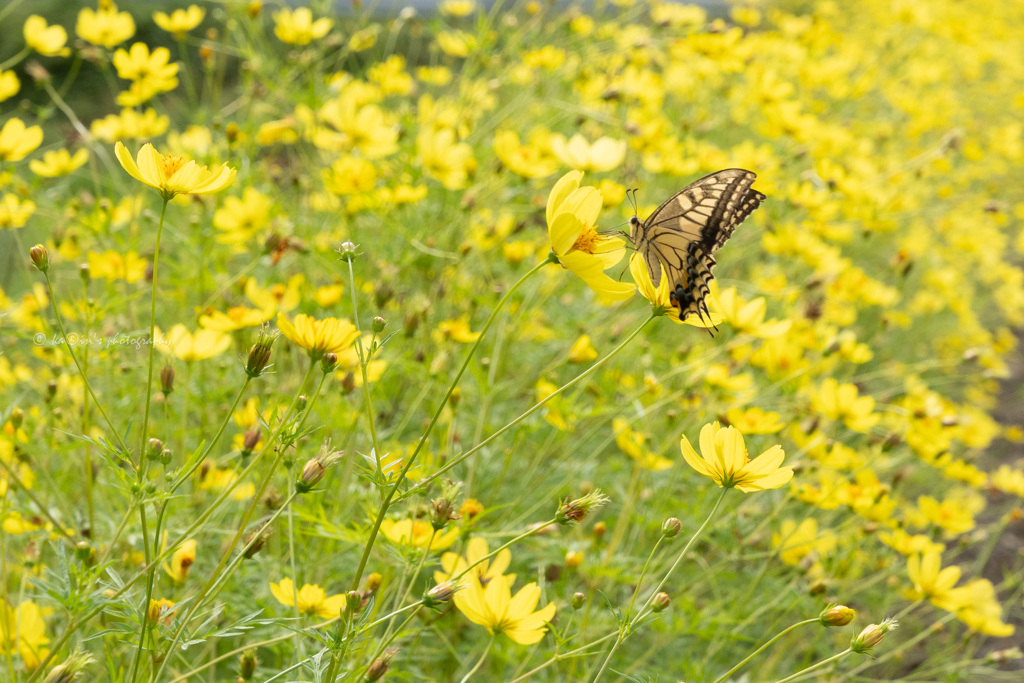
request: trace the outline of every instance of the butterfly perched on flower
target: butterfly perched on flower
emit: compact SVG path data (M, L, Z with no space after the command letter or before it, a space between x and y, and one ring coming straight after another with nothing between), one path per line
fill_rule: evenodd
M645 263L653 285L657 287L660 283L663 269L669 283L670 302L678 309L680 321L693 313L703 318L709 314L705 301L713 277L712 270L716 263L713 253L726 242L733 232L760 204L767 197L751 187L757 175L747 170L734 168L718 171L693 182L665 201L644 222L634 215L630 220L630 241Z

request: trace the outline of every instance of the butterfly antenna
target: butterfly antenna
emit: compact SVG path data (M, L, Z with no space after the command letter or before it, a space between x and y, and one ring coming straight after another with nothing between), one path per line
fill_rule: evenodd
M638 204L636 198L636 193L638 188L626 189L626 195L630 202L634 210L634 215L636 215L638 210ZM631 197L630 192L633 192Z

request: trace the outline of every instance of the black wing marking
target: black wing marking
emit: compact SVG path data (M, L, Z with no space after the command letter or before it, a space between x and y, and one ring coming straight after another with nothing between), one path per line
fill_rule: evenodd
M681 319L695 314L701 317L710 316L705 302L716 262L713 253L725 243L739 224L758 208L766 196L751 188L757 174L743 169L726 169L699 179L671 197L654 211L645 222L634 221L634 230L630 235L636 249L643 257L653 284L660 285L662 266L669 281L670 299L677 308Z

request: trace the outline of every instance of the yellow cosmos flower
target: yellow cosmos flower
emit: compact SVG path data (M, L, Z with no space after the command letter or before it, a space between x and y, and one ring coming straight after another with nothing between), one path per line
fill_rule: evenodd
M17 195L9 193L0 198L0 229L11 227L16 228L24 226L28 219L34 212L36 208L35 204L29 200L20 201Z
M145 184L158 190L164 199L168 200L179 194L203 194L216 192L230 185L234 178L236 171L224 164L212 171L205 166L180 156L162 155L149 143L145 144L138 154L138 163L133 159L125 146L119 140L115 146L115 154L123 167L130 175Z
M181 544L174 552L171 557L170 564L164 562L163 567L164 571L177 583L184 583L194 562L196 557L197 541L194 539L188 539Z
M148 619L150 623L155 623L159 620L163 620L165 623L169 623L175 614L175 610L172 609L176 603L166 598L151 599L149 604L148 613Z
M111 114L103 118L93 121L90 127L90 133L96 138L105 142L110 143L125 139L143 139L157 137L167 131L169 124L169 118L164 115L158 115L154 109L150 108L140 114L133 109L123 109L119 115Z
M476 4L475 0L444 0L439 6L439 10L443 15L458 17L466 17L476 11Z
M595 224L602 205L601 193L592 186L580 187L583 172L571 171L561 178L552 189L547 202L546 215L549 236L553 250L561 265L583 279L602 301L610 303L631 297L635 289L633 285L616 281L603 272L619 262L626 251L623 239L598 235Z
M673 462L652 452L646 447L647 435L634 431L623 418L615 418L612 425L615 436L616 445L624 452L636 461L639 466L650 471L662 471L672 468Z
M446 320L439 323L434 333L432 333L432 338L436 343L440 343L446 339L450 339L462 343L474 343L480 336L481 332L472 332L467 316L462 318Z
M842 420L846 426L852 430L864 433L868 432L873 426L879 422L881 416L874 413L875 402L873 396L858 396L859 392L856 386L852 384L839 384L835 378L827 378L822 384L821 389L812 396L812 404L815 411L832 420Z
M513 131L498 131L495 135L493 146L495 152L502 164L514 173L525 178L543 178L552 174L558 169L557 160L551 153L546 131L539 131L531 135L528 144L521 144L519 135Z
M579 337L570 349L568 357L569 362L581 364L590 362L598 357L598 351L593 347L590 336L585 334Z
M687 324L699 328L710 329L723 321L723 316L717 313L710 313L703 319L692 314L684 319L680 319L679 309L671 302L668 278L662 265L660 283L656 288L653 284L646 265L640 253L634 253L630 259L629 266L631 275L639 291L651 304L653 314L665 316L677 324ZM711 303L710 295L705 299L705 303Z
M279 40L285 43L295 45L308 45L312 40L322 38L333 27L333 19L323 18L313 21L311 9L305 7L301 7L293 11L286 8L274 14L275 27L274 31Z
M765 297L759 297L747 302L743 301L738 295L735 287L731 287L724 290L716 291L714 300L717 311L721 312L728 323L738 332L748 334L760 338L768 338L780 336L790 329L792 321L788 320L772 320L765 322L767 306ZM712 287L718 288L712 283Z
M296 592L292 579L284 578L278 583L270 583L270 589L272 594L281 604L289 607L298 605L298 611L302 614L315 614L321 618L327 619L338 617L346 608L346 594L336 594L328 597L323 588L317 585L305 584Z
M27 127L19 118L12 118L6 122L0 132L0 161L19 161L33 151L41 144L43 137L41 126L33 126Z
M101 253L89 251L87 255L90 275L93 278L103 278L109 281L122 279L129 283L141 280L144 276L148 266L147 261L139 256L135 251L121 252L113 250Z
M242 306L230 307L226 313L212 310L200 317L199 324L204 328L225 332L233 331L262 324L272 317L272 311L253 309Z
M97 10L83 8L78 15L76 25L76 34L84 40L92 44L108 48L112 48L134 36L136 27L132 15L127 12L119 12L113 0L99 0Z
M743 493L781 487L793 478L792 466L780 466L785 455L781 445L775 445L752 460L750 459L741 433L733 427L722 428L717 421L703 426L700 435L700 457L683 434L680 445L683 455L689 465L699 473L713 479L720 487L740 489Z
M502 633L518 644L527 645L539 642L547 631L546 626L555 615L556 608L554 602L550 602L540 610L534 611L539 602L541 590L535 582L527 584L512 597L509 581L493 580L484 585L479 581L468 581L465 589L455 595L463 594L462 607L456 606L469 620L486 628L491 634Z
M963 593L954 589L961 576L961 569L957 566L941 568L941 557L939 551L929 551L920 555L914 554L907 558L907 571L914 588L905 592L904 596L911 600L928 599L936 606L947 611L955 611L963 606Z
M592 171L599 172L612 170L620 165L624 160L627 148L626 140L617 140L607 137L601 137L592 144L587 141L582 135L577 134L567 141L563 135L553 135L551 141L551 147L555 156L566 165L580 171Z
M201 23L205 16L205 9L195 5L191 5L186 9L176 9L169 16L163 12L154 12L153 19L158 27L167 32L171 33L176 40L182 40L187 32L193 29Z
M174 86L167 88L167 91L177 85L178 63L170 63L170 53L167 48L159 47L151 51L145 43L135 42L128 50L118 49L114 54L112 62L120 78L127 80L137 81L147 79L173 82Z
M779 550L779 558L787 564L795 566L812 553L819 557L827 555L836 548L836 539L835 534L828 530L819 532L817 521L809 517L798 524L793 520L784 520L778 532L772 534L772 547Z
M956 590L961 593L964 605L957 613L957 618L967 625L971 630L997 637L1006 637L1015 634L1015 627L1002 621L1002 608L996 598L995 589L991 581L984 579L977 579Z
M225 333L214 329L201 329L192 334L184 324L175 324L165 337L158 327L153 333L158 350L188 362L207 359L219 355L228 349L231 344L231 337Z
M311 358L318 359L327 353L339 353L349 348L359 338L359 332L352 323L345 319L330 318L319 320L304 314L298 314L292 323L282 312L277 315L277 325L284 336L309 352Z
M471 148L467 143L457 141L455 131L449 128L422 130L416 138L417 159L427 174L437 180L447 189L456 190L464 188L468 183L470 175L474 173L477 165Z
M290 311L297 307L301 301L300 287L306 282L303 274L299 273L290 277L286 284L276 283L264 288L259 285L255 278L250 278L246 281L245 290L246 297L259 308L264 310L283 311Z
M5 101L19 92L20 88L20 82L14 71L0 71L0 102Z
M65 149L45 152L42 160L33 160L29 162L29 168L37 175L48 178L54 178L69 175L87 162L89 158L89 151L85 148L77 150L73 156Z
M744 434L771 434L780 431L786 424L780 420L780 414L770 411L766 411L757 407L751 407L746 409L736 408L729 409L726 414L729 423Z
M41 646L48 644L49 640L45 633L45 623L42 611L35 603L29 601L23 602L15 609L0 598L0 653L20 653L27 670L35 669L49 653L49 649Z
M70 55L70 49L65 46L67 39L67 31L59 25L49 26L43 17L36 15L32 15L27 18L23 27L23 33L26 45L39 54L46 57L65 56Z
M429 550L440 550L450 547L459 536L459 529L452 529L445 533L436 533L432 525L426 521L408 519L397 521L386 519L381 522L380 532L391 541L399 545L410 545L417 548L428 548L429 543Z

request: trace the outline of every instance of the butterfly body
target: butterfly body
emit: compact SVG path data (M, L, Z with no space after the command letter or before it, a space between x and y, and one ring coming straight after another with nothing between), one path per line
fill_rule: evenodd
M757 174L743 169L726 169L709 175L690 184L664 202L643 222L635 215L630 221L630 241L643 258L655 288L661 283L662 269L669 280L670 300L678 308L680 320L694 313L702 317L707 314L706 299L716 262L713 253L727 241L734 231L765 199L765 195L751 188Z

